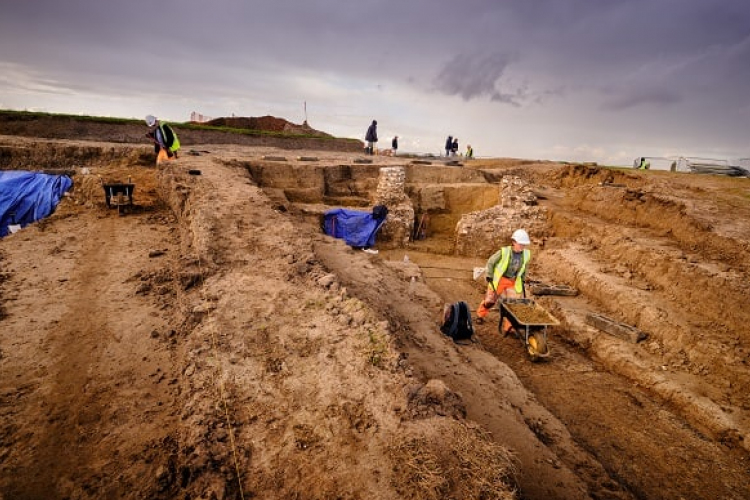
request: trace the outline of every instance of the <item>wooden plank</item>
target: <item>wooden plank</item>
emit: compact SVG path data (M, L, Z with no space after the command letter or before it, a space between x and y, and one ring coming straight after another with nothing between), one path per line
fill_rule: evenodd
M565 296L578 296L578 290L567 285L551 285L539 282L529 284L529 289L532 294L536 296L548 295Z
M269 161L287 161L286 157L280 156L272 156L264 155L266 156L262 156L262 160Z
M589 313L586 318L586 322L590 325L604 332L629 342L633 343L637 343L647 338L646 333L632 326L618 322L612 319L596 313Z

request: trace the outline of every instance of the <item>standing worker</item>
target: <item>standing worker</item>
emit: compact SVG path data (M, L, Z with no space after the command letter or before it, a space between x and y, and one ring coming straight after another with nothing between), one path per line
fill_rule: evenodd
M394 137L392 140L392 156L396 156L398 147L398 136L394 136Z
M466 156L467 159L472 159L473 157L473 147L472 149L471 145L467 145Z
M452 149L453 143L453 137L449 135L446 140L445 147L446 157L449 157Z
M518 229L511 235L511 245L503 247L489 258L486 265L486 279L488 283L486 295L477 312L478 317L477 322L481 324L499 298L517 298L522 296L524 291L524 282L528 264L532 254L527 247L531 243L528 233L522 229ZM504 318L502 329L503 334L508 334L512 326L508 320Z
M377 131L377 121L373 120L371 124L368 128L366 134L365 139L367 143L366 153L372 155L374 154L374 150L375 144L378 140Z
M150 130L146 135L153 140L155 147L155 152L158 154L157 163L162 156L161 152L163 151L169 159L177 159L177 152L181 146L178 138L171 126L165 123L161 123L154 115L147 115L145 120Z

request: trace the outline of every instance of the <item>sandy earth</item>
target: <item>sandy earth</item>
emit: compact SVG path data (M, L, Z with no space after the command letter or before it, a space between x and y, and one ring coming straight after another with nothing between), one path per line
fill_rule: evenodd
M438 317L444 303L463 299L476 307L484 289L471 273L485 259L450 254L452 234L436 232L427 239L371 256L321 234L309 207L290 201L250 173L283 168L262 156L280 154L303 169L353 163L356 153L192 143L177 161L155 169L144 147L108 143L45 141L3 136L0 140L6 158L32 147L53 153L59 166L75 169L75 188L51 217L0 241L0 499L52 498L302 498L737 499L750 498L748 362L750 311L745 307L750 269L750 180L504 160L480 160L463 167L486 171L489 183L511 172L531 183L550 214L545 234L534 235L531 279L576 287L578 297L540 296L535 299L562 322L549 331L550 358L532 364L518 339L497 335L497 311L477 329L477 342L458 346L439 333ZM645 331L649 337L637 345L601 332L585 322L592 311ZM136 184L135 206L106 208L100 183L130 179ZM409 159L375 157L375 165L409 165ZM295 162L296 155L316 156L318 163Z

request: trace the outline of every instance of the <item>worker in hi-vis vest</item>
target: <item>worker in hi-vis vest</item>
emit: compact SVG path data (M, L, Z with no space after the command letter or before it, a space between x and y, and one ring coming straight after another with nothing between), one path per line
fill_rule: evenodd
M511 235L511 245L503 247L489 258L486 265L486 270L487 291L484 298L477 311L477 322L481 324L491 308L495 305L499 297L506 298L515 298L522 297L524 292L524 282L531 254L527 247L531 243L528 233L522 229L518 229ZM513 325L504 317L502 328L503 333L507 334Z
M170 125L162 122L152 115L147 115L145 120L150 130L146 135L152 139L154 143L157 156L163 150L169 159L177 158L177 152L180 147L180 143L178 137Z

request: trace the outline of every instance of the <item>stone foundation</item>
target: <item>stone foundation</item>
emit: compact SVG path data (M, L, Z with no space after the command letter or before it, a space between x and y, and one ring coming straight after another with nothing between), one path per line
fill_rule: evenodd
M381 227L376 238L377 246L381 248L401 248L409 242L414 224L415 212L411 201L405 192L406 173L404 167L384 167L380 169L376 192L373 205L386 205L389 211L385 222Z
M525 229L530 235L532 242L532 247L541 243L541 238L547 235L547 218L546 209L537 205L537 198L533 193L530 187L520 178L513 176L507 176L502 178L500 204L487 210L474 212L462 216L456 228L456 237L455 254L476 257L489 257L501 247L510 244L510 238L515 229Z

